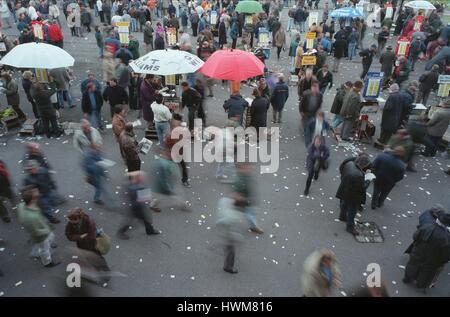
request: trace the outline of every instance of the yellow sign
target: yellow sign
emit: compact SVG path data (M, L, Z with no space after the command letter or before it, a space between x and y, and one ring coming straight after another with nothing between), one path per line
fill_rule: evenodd
M315 39L316 37L316 32L307 32L306 35L306 39Z
M129 44L129 27L130 23L128 22L117 22L116 25L117 28L118 26L119 39L122 45L123 44Z
M43 29L42 25L40 24L34 24L32 25L33 29L33 33L35 37L41 39L39 40L44 40Z
M307 32L306 35L306 48L309 49L313 49L314 45L314 40L316 37L316 33L314 32Z
M316 56L303 56L302 61L302 66L315 65L316 65Z
M121 44L129 44L129 34L127 33L119 33L119 39Z
M265 46L269 44L269 33L267 32L260 32L259 35L259 45L261 46Z
M253 16L251 15L246 15L245 18L245 24L248 24L252 25L253 23Z
M449 96L450 94L450 83L443 83L439 85L438 93L437 95L444 98Z
M48 73L46 69L35 69L35 75L38 82L45 82L45 83L49 82Z
M167 28L166 34L167 36L167 45L170 46L176 45L177 41L177 36L176 29L174 28Z
M379 87L380 83L380 78L372 78L368 80L368 87L366 92L366 96L377 96L378 94Z
M398 53L397 51L398 56L403 56L401 55L405 56L406 55L406 51L409 44L409 42L405 41L401 41L399 42L398 43Z
M165 84L168 85L175 86L176 84L176 75L168 75L166 76L165 77Z

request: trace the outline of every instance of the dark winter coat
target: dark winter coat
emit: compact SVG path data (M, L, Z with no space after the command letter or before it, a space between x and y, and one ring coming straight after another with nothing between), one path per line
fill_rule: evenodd
M317 112L321 107L323 101L323 97L320 93L317 95L318 101L316 105L313 105L311 101L312 95L311 90L307 90L304 94L302 99L299 105L299 111L303 113L308 117L315 117L315 116Z
M336 194L336 198L337 198L351 204L358 206L365 203L366 197L366 186L364 177L364 173L355 163L354 159L351 158L346 160L342 163L340 167L341 177L341 182L338 189Z
M271 96L271 100L272 107L276 110L281 111L283 108L289 96L289 88L286 83L282 82L277 82L272 92Z
M343 101L343 103L340 114L344 119L355 120L359 117L360 109L360 97L358 93L352 89L345 94Z
M219 45L226 45L227 43L227 36L226 27L224 22L221 22L219 25L218 33L219 37Z
M6 95L7 103L10 105L19 105L20 103L20 99L18 91L18 85L16 81L12 79L10 81L6 82L5 81L4 88L5 88L4 93Z
M120 142L121 148L127 161L135 161L140 160L138 153L139 153L138 148L138 142L137 142L135 134L133 132L129 132L123 131L120 136Z
M308 150L306 166L309 173L312 173L314 169L315 161L319 159L322 163L328 160L330 153L328 148L325 144L321 144L317 149L313 143L308 146Z
M51 117L56 115L56 111L52 104L50 97L55 93L56 93L56 89L47 85L48 89L37 89L36 83L31 86L30 93L36 104L40 116L45 117Z
M321 68L317 73L316 76L319 83L319 85L320 89L325 88L326 88L328 85L330 89L333 85L333 76L331 72L329 71L328 71L325 76Z
M7 172L6 168L2 162L0 160L0 197L5 197L11 199L13 195L11 187L11 184L8 171Z
M399 181L403 179L406 167L401 158L395 156L390 153L380 153L373 162L372 166L372 170L376 177L376 181L381 184L388 185L392 185Z
M232 95L223 105L224 110L228 113L228 118L239 117L241 121L246 107L248 107L248 102L240 95Z
M425 225L418 229L413 236L413 247L410 254L410 258L405 270L405 272L408 277L417 281L417 287L422 288L428 287L433 280L439 268L449 261L450 261L450 232L445 228L434 223Z
M413 103L415 102L415 97L410 91L406 90L407 91L403 91L399 94L401 94L402 109L401 111L399 127L403 125L404 126L408 122L409 116L414 107Z
M310 144L312 143L315 130L316 126L316 118L311 118L311 120L309 120L307 124L307 128L309 132L307 138L305 135L305 142L306 144ZM330 126L328 122L325 119L322 124L321 136L322 135L323 136L330 130ZM323 144L325 141L325 140L323 137L322 140Z
M165 47L165 43L163 38L162 37L157 35L155 38L154 45L154 49L157 50L163 50Z
M82 96L81 106L82 108L83 113L87 113L87 114L91 115L93 110L88 90ZM96 111L100 112L103 104L103 100L100 92L96 90L95 89L94 96L95 94L96 106Z
M270 104L267 98L261 97L256 97L253 101L251 106L250 109L251 119L250 126L252 126L258 129L260 127L266 127L267 125L267 112L269 108Z
M333 103L330 112L334 114L340 115L340 113L342 106L344 97L347 91L346 90L342 84L341 87L337 88L337 92L333 101Z
M337 58L341 58L345 56L346 52L345 53L347 46L347 41L344 39L338 39L333 43L334 57Z
M56 188L56 187L49 174L48 170L42 167L40 167L37 172L37 173L34 174L30 173L27 174L23 182L24 186L32 185L36 186L39 190L40 195L45 197L48 196L51 191Z
M122 104L128 104L128 95L124 88L118 85L114 86L115 87L110 86L106 87L102 95L104 100L109 102L111 107L114 107L115 105Z
M142 108L143 112L143 118L148 122L152 122L154 117L153 112L150 106L155 100L156 94L157 94L155 88L150 84L143 80L140 87L140 104Z
M433 90L438 88L438 81L439 75L440 75L438 71L430 71L423 74L419 77L420 86L419 87L420 91L427 93Z
M386 77L389 77L392 73L396 58L395 53L391 51L393 50L388 50L383 53L382 54L379 61L381 65L381 72L383 72Z
M395 132L398 128L400 124L402 109L402 101L403 99L400 92L391 93L387 99L385 105L383 109L381 124L381 129L387 131L391 132Z
M65 229L65 234L68 240L76 242L78 248L85 250L92 251L96 252L95 246L96 242L97 231L95 222L85 213L78 224L73 224L68 222ZM88 234L85 238L81 239L80 236L84 234Z

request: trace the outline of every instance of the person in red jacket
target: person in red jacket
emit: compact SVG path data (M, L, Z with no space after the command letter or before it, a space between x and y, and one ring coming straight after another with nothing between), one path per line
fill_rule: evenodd
M55 20L51 22L51 23L48 27L49 44L50 44L63 48L63 38L64 40L63 34L61 30L56 21L57 20Z

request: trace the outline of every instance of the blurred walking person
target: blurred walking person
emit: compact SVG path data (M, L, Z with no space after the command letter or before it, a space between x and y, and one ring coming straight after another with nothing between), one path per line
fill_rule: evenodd
M22 192L22 198L24 202L19 205L18 210L18 221L30 235L33 246L30 256L34 258L39 258L44 266L50 268L61 263L52 259L51 249L54 239L54 235L46 219L42 215L38 205L39 195L39 190L34 186L26 186Z
M304 263L303 268L302 280L304 297L327 297L331 295L332 286L341 287L341 274L338 266L337 265L337 260L335 254L329 250L325 249L323 250L317 250L308 256Z
M219 228L220 235L223 240L225 256L223 270L228 273L235 274L239 272L235 267L236 248L243 242L244 237L243 235L247 228L248 223L244 215L244 213L246 202L244 197L238 193L234 193L229 197L224 197L219 200L218 207L218 219L215 225Z
M145 184L144 179L144 173L140 171L136 171L134 172L128 173L129 183L126 187L126 191L129 205L129 210L127 214L126 219L119 229L118 234L119 238L124 239L129 239L129 237L126 233L129 229L134 219L136 219L143 222L147 235L156 235L162 233L153 227L152 211L160 212L160 209L156 207L156 199L152 198L151 191Z
M313 143L310 144L308 148L308 152L306 161L307 165L308 174L304 195L307 196L309 195L309 190L311 185L312 179L317 180L321 169L326 170L328 169L328 161L330 153L328 148L322 140L322 138L320 135L316 135L313 140Z

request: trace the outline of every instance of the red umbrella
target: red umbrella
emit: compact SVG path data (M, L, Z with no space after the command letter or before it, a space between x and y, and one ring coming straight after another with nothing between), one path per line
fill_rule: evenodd
M200 68L200 72L209 77L217 79L236 81L240 81L263 74L265 66L254 54L244 51L236 49L232 50L225 49L223 50L219 50L213 53L207 60L204 65Z

